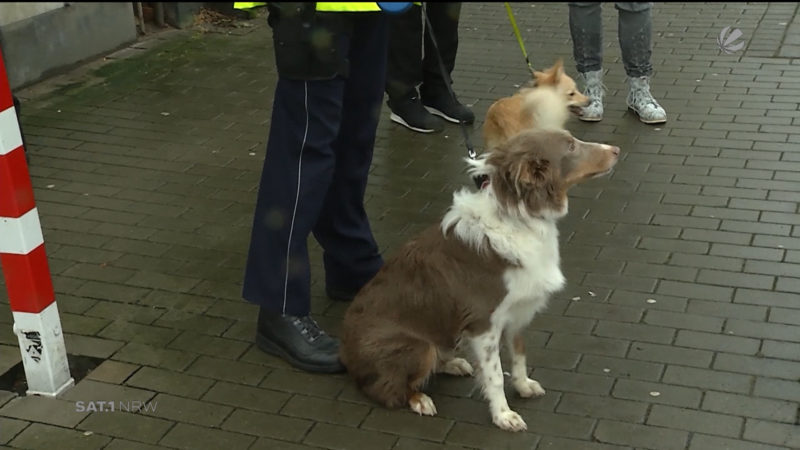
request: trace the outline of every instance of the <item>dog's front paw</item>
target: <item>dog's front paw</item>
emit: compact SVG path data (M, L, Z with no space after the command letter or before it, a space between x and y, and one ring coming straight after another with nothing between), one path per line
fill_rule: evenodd
M518 413L511 410L507 410L493 416L493 423L503 430L516 432L528 430L525 422Z
M519 380L515 380L513 383L515 388L521 397L525 398L538 397L545 395L546 391L542 387L537 381L529 378Z
M423 393L415 393L409 400L409 405L412 410L416 412L420 415L424 415L433 416L437 414L437 411L435 405L430 397Z
M458 376L469 376L473 375L474 371L473 367L469 362L462 358L453 358L445 363L442 368L442 372L448 374Z

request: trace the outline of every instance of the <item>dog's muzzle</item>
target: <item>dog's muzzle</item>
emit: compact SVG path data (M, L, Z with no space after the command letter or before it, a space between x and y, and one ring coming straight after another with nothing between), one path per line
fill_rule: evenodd
M570 112L575 115L581 117L579 116L583 116L583 106L572 105L568 107Z

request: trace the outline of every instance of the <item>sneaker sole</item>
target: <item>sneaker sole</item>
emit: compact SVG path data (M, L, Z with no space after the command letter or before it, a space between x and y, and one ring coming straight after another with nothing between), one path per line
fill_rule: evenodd
M395 113L391 113L390 117L391 121L395 122L408 128L414 131L422 133L432 133L442 131L437 129L430 129L415 127L409 124L401 117Z
M310 364L300 361L295 358L279 346L270 341L257 333L256 336L256 344L258 348L268 354L281 358L294 367L310 372L319 373L341 373L347 370L341 365L337 367L327 366L322 366Z
M424 106L425 109L432 114L440 117L444 119L449 122L459 124L461 121L455 118L449 116L443 112L435 108L427 106Z
M578 119L584 122L598 122L602 120L604 118L602 117L592 118L584 117L580 117L579 115Z
M649 124L661 124L666 123L667 120L665 119L646 120L640 116L638 112L633 108L630 106L628 106L628 109L637 115L637 116L642 123Z
M436 115L444 119L449 122L458 124L462 122L455 118L451 117L447 115L443 112L439 110L432 107L425 106L426 110L427 110L432 114ZM465 124L469 125L474 123L474 119L468 122L465 122Z

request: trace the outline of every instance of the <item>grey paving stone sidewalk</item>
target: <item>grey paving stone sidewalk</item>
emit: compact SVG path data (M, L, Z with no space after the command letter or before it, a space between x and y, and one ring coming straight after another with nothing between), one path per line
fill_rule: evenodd
M494 428L472 380L440 377L430 387L440 415L425 419L406 411L388 411L366 400L345 376L320 376L299 372L253 347L255 308L239 298L244 261L269 122L275 76L269 31L263 20L230 33L180 33L134 57L102 66L92 80L28 100L22 118L31 154L33 180L69 353L103 359L100 365L59 400L18 396L0 390L0 445L11 448L138 449L163 448L328 449L721 449L750 450L800 448L800 213L800 61L797 57L797 3L658 3L654 11L654 93L670 115L667 125L647 127L626 111L624 74L616 37L616 10L605 4L606 118L597 124L569 123L577 137L619 145L625 154L613 176L575 188L562 229L563 268L569 284L525 334L533 374L548 391L538 400L509 399L529 424L528 433L506 433ZM455 125L438 135L416 135L391 123L384 109L366 202L378 242L387 253L444 212L455 189L471 182L465 174L463 138ZM527 70L501 4L464 4L455 86L461 99L473 105L478 119L472 139L480 143L480 126L489 104L527 80ZM533 64L543 68L562 56L574 76L566 5L558 3L513 4ZM320 284L319 248L314 246L314 309L322 325L336 334L345 306L327 300ZM4 289L0 297L0 373L20 361ZM138 413L81 410L76 401L144 402L156 408ZM742 30L746 48L727 55L716 45L720 31L728 25Z

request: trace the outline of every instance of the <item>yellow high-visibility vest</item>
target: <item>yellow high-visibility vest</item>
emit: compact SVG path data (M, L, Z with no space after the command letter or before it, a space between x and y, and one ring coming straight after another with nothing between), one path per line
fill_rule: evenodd
M367 12L382 11L377 2L316 2L316 11L327 12ZM249 9L268 4L265 2L234 2L234 9ZM421 5L421 2L412 2L416 5Z
M259 6L263 6L267 4L266 2L234 2L234 9L238 9L242 10L254 8Z
M327 12L369 12L382 11L378 5L377 2L316 2L316 11Z

